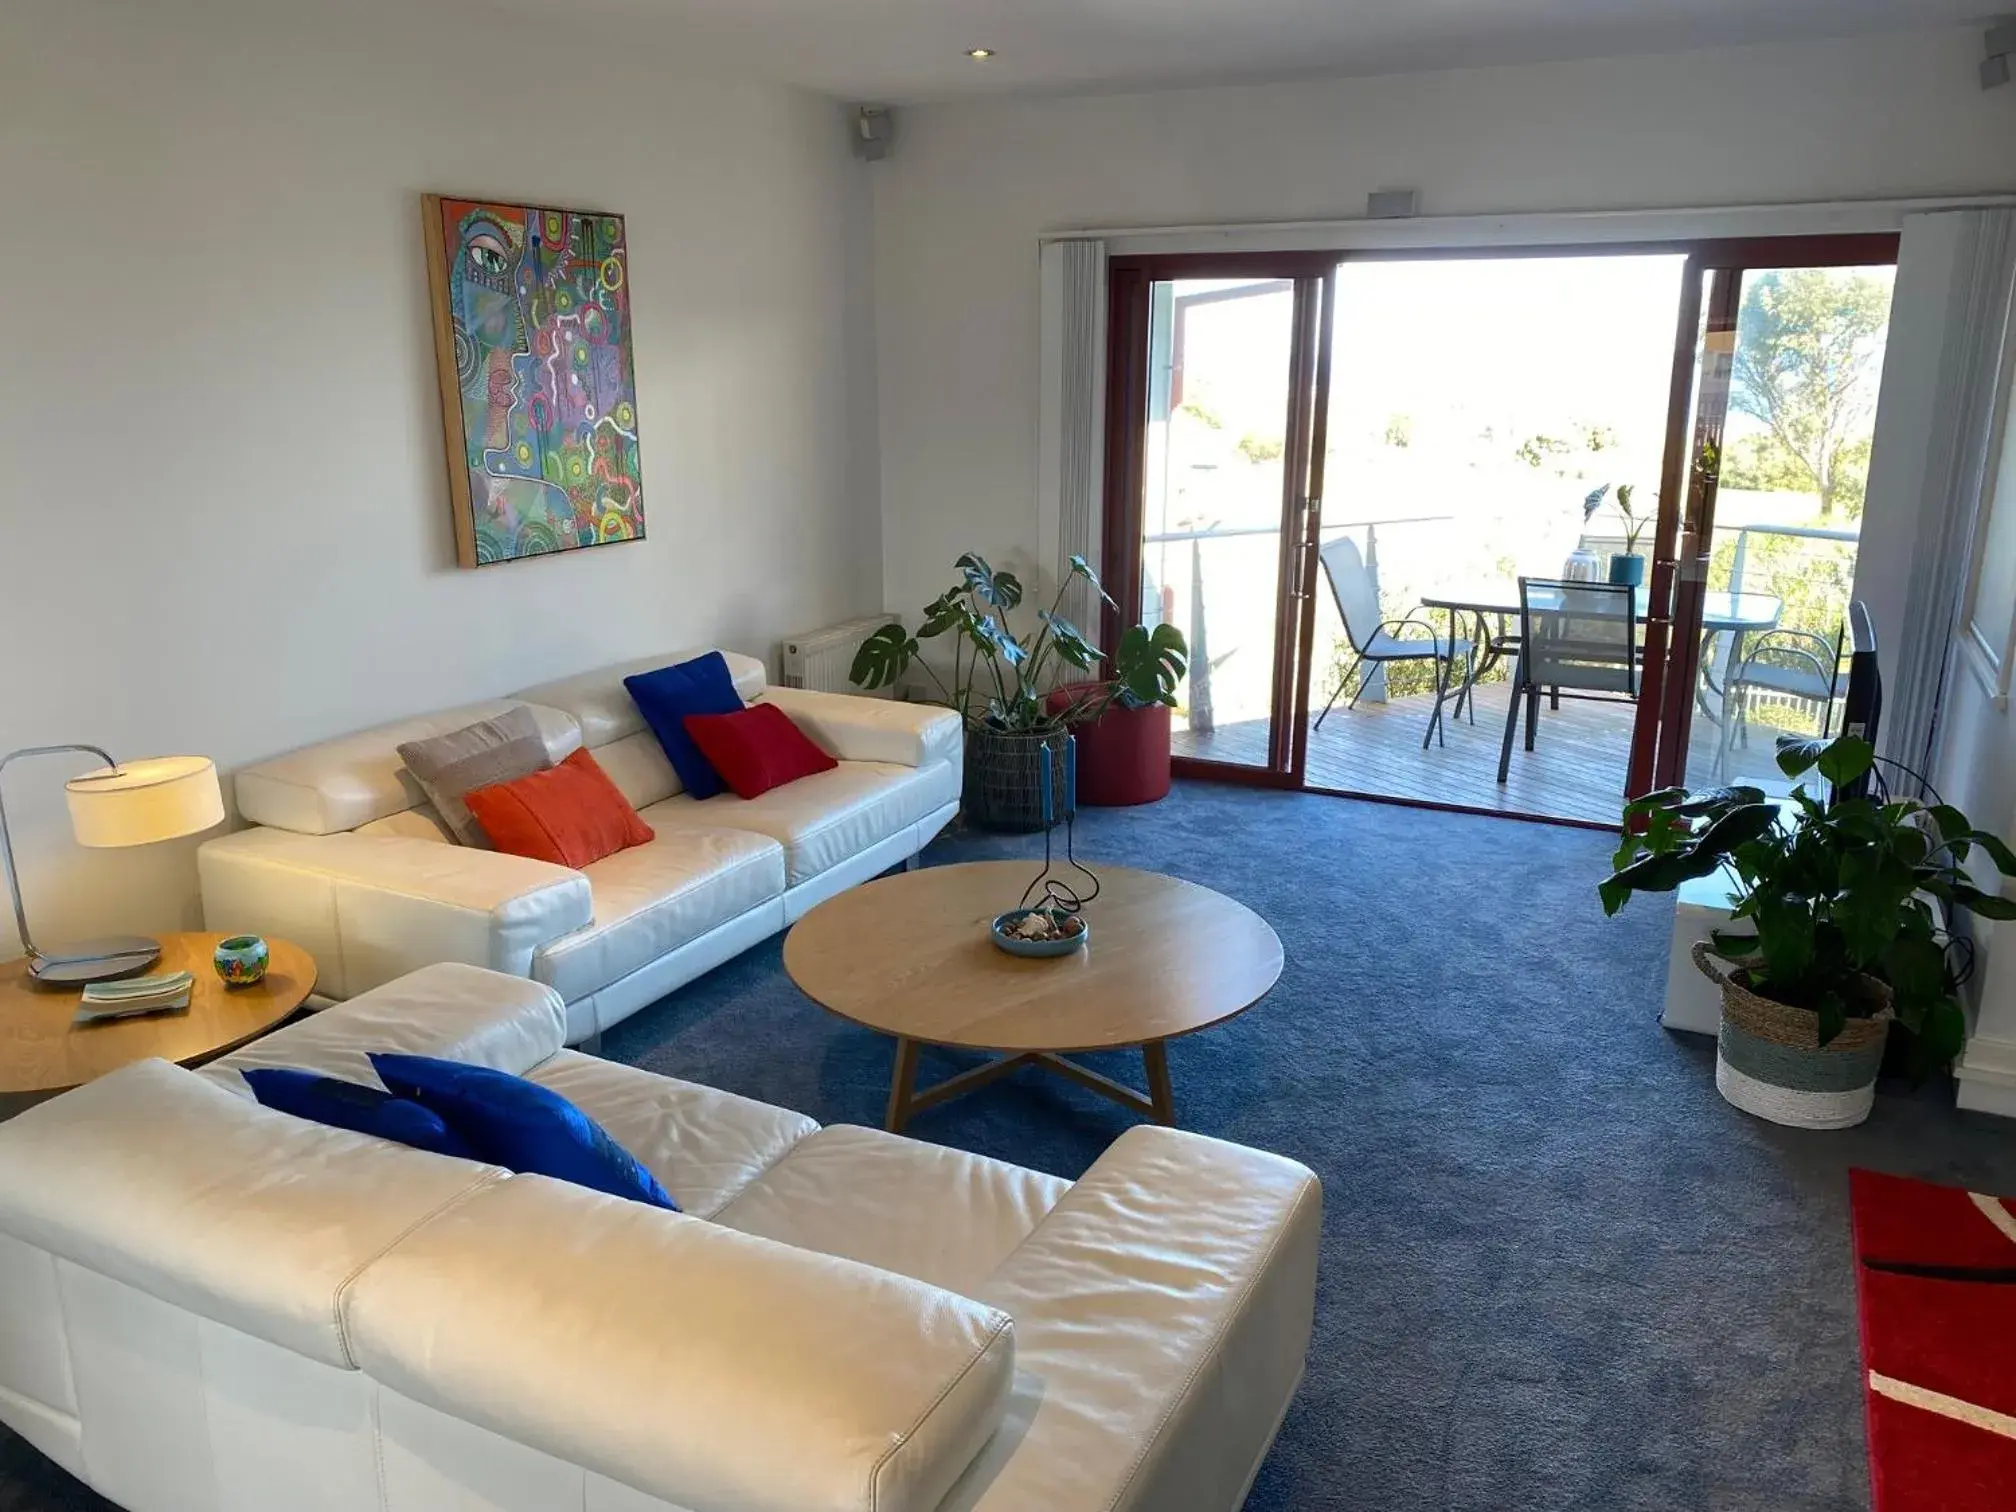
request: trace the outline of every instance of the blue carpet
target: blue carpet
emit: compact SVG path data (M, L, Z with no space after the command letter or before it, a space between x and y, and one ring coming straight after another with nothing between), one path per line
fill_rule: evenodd
M1290 1154L1318 1171L1326 1191L1325 1243L1310 1373L1248 1503L1250 1512L1502 1512L1509 1508L1633 1512L1846 1512L1867 1507L1845 1172L1852 1164L2016 1192L2016 1138L2007 1124L1954 1113L1948 1089L1886 1091L1867 1126L1838 1134L1797 1134L1747 1119L1713 1092L1713 1045L1658 1028L1671 906L1643 900L1606 922L1593 891L1611 845L1592 832L1283 793L1184 783L1161 805L1086 813L1079 848L1086 857L1168 871L1227 892L1267 916L1285 942L1286 969L1272 996L1241 1019L1170 1046L1179 1117L1186 1128ZM826 1122L880 1123L890 1065L888 1041L822 1013L789 984L772 940L608 1033L605 1054L805 1111ZM1072 1177L1130 1123L1126 1112L1055 1077L1029 1070L915 1119L911 1133ZM0 1510L106 1507L0 1431ZM931 848L929 862L1036 855L1041 841L950 835ZM1138 1059L1094 1058L1139 1085ZM927 1075L971 1063L943 1055Z

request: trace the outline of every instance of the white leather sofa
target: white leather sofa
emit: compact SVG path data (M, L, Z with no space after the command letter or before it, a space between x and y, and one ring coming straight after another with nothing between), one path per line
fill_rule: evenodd
M1240 1505L1299 1381L1311 1328L1322 1196L1312 1173L1289 1160L1160 1127L1130 1130L1077 1183L865 1128L842 1127L562 1048L568 1018L557 995L537 983L446 963L302 1020L199 1072L142 1061L0 1124L0 1420L113 1502L139 1512L1229 1512ZM668 1187L684 1215L314 1125L258 1106L237 1071L252 1064L302 1066L365 1082L377 1048L449 1056L529 1075L587 1108Z
M622 683L625 676L700 654L690 651L654 657L527 689L512 699L464 706L371 729L238 770L234 779L238 810L254 827L206 843L198 853L204 912L210 929L278 935L305 947L317 962L321 995L344 1000L431 962L456 961L522 975L556 988L568 1006L568 1042L580 1043L789 924L817 903L916 855L958 811L964 738L959 718L941 708L767 686L762 662L725 652L743 699L777 703L841 764L746 802L729 792L700 803L688 796ZM399 759L397 745L495 716L515 702L531 707L555 761L585 744L656 833L655 840L579 870L454 844Z

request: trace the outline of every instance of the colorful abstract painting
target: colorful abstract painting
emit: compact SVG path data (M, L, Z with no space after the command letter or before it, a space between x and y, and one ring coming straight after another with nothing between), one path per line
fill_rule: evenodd
M427 196L425 217L437 354L459 562L476 566L644 537L645 533L624 222L620 216Z

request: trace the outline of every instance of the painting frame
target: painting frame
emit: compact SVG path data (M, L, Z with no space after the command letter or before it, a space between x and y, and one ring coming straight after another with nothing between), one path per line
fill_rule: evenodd
M630 294L627 225L621 213L429 193L421 206L444 446L457 564L474 568L647 539Z

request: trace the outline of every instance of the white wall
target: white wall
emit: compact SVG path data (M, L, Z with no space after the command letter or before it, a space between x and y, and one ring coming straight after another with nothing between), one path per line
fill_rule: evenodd
M120 755L202 751L226 767L364 724L656 650L712 641L767 655L780 634L872 608L880 599L865 191L832 103L783 89L681 79L627 52L607 27L591 46L548 52L549 31L510 23L453 28L409 16L346 39L341 6L325 19L206 20L103 8L96 0L8 0L0 12L0 525L0 746L87 739ZM628 216L648 541L470 572L454 568L419 221L419 196L433 190L619 210ZM61 763L11 767L6 777L36 934L197 926L192 846L80 853L61 818Z
M886 607L913 612L940 589L959 550L1028 558L1036 551L1037 237L1050 229L1355 217L1374 188L1416 186L1428 215L1759 204L2016 188L2016 88L1983 94L1974 79L1980 36L1973 30L1631 59L1113 97L947 105L900 112L895 157L874 169Z

